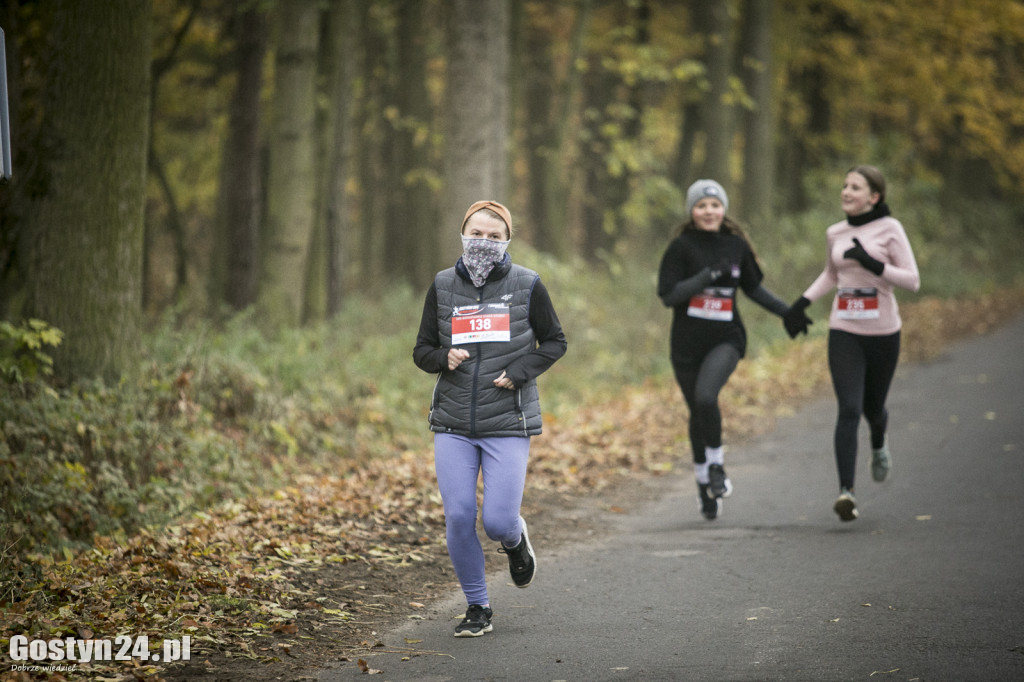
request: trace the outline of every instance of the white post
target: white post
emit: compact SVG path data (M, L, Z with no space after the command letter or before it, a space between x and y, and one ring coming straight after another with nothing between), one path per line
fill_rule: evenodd
M0 28L0 183L4 182L11 177L13 172L10 134L8 100L5 39L3 30Z

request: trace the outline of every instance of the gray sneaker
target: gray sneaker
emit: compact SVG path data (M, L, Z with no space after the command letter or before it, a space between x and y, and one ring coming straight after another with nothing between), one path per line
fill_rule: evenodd
M874 481L881 482L885 480L891 468L891 456L888 447L888 441L886 440L881 448L876 449L872 449L871 464L871 470Z
M858 518L858 513L855 500L852 493L849 489L842 488L841 492L834 505L834 510L839 516L841 521L847 522L852 521Z

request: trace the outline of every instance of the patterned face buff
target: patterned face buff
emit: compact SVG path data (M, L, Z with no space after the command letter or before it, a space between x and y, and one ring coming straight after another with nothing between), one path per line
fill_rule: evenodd
M473 238L462 236L463 252L462 261L470 274L474 286L479 287L483 286L488 276L495 266L503 260L509 241L497 241L484 238Z

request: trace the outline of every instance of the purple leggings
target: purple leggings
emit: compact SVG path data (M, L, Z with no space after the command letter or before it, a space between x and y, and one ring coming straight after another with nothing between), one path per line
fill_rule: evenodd
M514 547L520 541L522 530L520 511L525 482L530 443L529 437L502 437L476 438L437 433L435 437L435 469L445 514L447 547L455 571L468 603L484 605L489 603L485 579L485 564L483 550L477 534L477 488L479 473L483 472L483 497L482 514L483 528L488 538Z

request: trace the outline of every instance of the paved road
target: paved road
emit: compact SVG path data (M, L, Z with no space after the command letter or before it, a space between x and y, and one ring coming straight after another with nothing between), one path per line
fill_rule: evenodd
M537 583L525 590L514 589L505 575L491 577L494 632L479 638L455 639L451 633L464 604L459 594L382 639L390 650L417 650L422 654L383 653L366 659L382 680L616 681L621 680L963 681L1024 680L1024 321L1022 317L991 335L959 345L931 364L901 368L890 397L893 474L883 485L871 481L867 461L866 426L862 429L857 494L861 518L842 524L831 510L837 484L830 442L835 405L829 400L813 403L754 444L727 453L727 467L736 488L718 521L708 523L698 516L692 477L680 476L666 493L628 517L609 518L610 531L601 541L546 551L540 546ZM353 662L321 673L320 680L349 680L363 677Z

